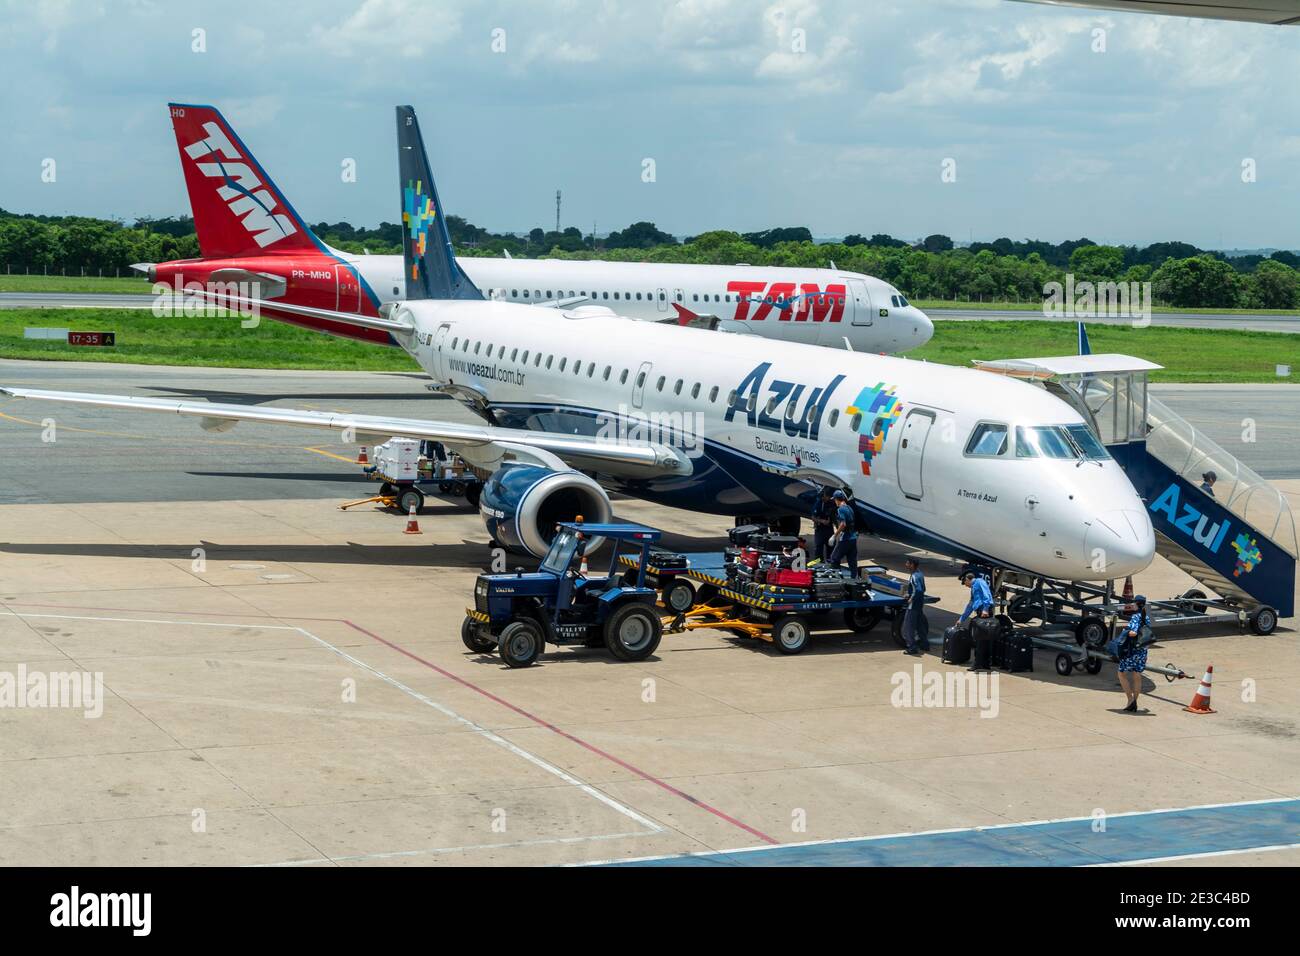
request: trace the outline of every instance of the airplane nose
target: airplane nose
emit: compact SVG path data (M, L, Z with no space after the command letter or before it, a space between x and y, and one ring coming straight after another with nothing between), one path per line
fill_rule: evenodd
M1090 566L1096 569L1108 579L1136 574L1146 568L1154 558L1155 541L1153 528L1146 512L1138 510L1117 510L1103 513L1094 518L1085 537L1086 556Z
M914 347L924 345L934 336L934 326L932 320L920 309L913 308L913 318L914 334L909 345Z

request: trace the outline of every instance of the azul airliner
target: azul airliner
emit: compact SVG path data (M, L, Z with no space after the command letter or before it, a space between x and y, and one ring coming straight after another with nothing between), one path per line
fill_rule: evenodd
M2 387L13 397L195 416L217 430L244 420L322 428L363 436L401 436L442 441L488 477L480 508L493 539L539 554L557 520L580 514L600 522L611 517L610 490L704 513L777 516L806 514L819 483L848 488L861 525L874 533L954 557L1064 580L1104 580L1138 572L1153 560L1152 523L1127 477L1074 409L1046 391L1012 378L981 371L732 334L631 320L598 306L543 310L484 298L454 256L413 110L397 108L406 297L374 318L291 305L299 317L348 323L388 333L446 390L480 414L482 425Z

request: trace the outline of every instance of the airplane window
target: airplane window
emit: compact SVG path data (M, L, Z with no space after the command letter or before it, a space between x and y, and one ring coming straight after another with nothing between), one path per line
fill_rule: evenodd
M498 358L504 358L506 347L501 345L498 350Z
M639 388L644 386L646 378L646 372L642 372L638 374L636 381L636 386Z
M810 401L805 417L805 418L810 424L816 416L818 406Z
M788 421L793 421L796 415L797 410L793 402L790 402L786 408L784 418Z
M635 295L636 300L640 301L642 297L641 293L637 292Z
M535 367L540 367L542 359L542 353L538 352L535 357L534 362Z
M657 382L656 386L656 390L662 392L666 381L666 376L660 376Z
M512 289L511 292L511 297L518 297L518 290L516 289Z
M607 291L602 294L604 299L608 300L609 298L609 292Z
M567 363L567 358L562 357L558 367L558 371L562 372L565 370Z
M1016 426L1016 453L1018 458L1046 457L1053 459L1075 459L1079 456L1062 428L1054 426Z
M519 350L516 348L512 350L511 357L512 362L516 361L518 356Z
M394 296L396 296L400 295L400 292L398 287L394 287L393 292Z
M462 351L468 352L470 343L469 339L467 338L462 348Z
M738 396L737 390L732 390L728 396L728 406L735 406Z
M751 393L747 403L747 410L750 412L755 412L757 405L757 398L756 394Z
M713 386L709 394L709 401L712 403L716 401L719 391L719 386Z
M553 360L553 355L547 355L546 360L546 367L548 370L551 369Z
M676 301L680 302L684 301L684 293L678 290L675 295Z
M629 372L628 368L621 371L621 374L619 380L620 384L625 384L627 380Z
M476 341L474 348L474 354L479 354L481 342Z
M620 298L620 293L615 291L614 295L614 299L617 300Z
M547 290L547 300L555 298L551 290Z
M580 375L581 373L582 362L579 360L575 360L574 365L574 369L575 375Z
M603 380L608 381L610 377L612 370L612 366L606 366L603 375Z
M588 369L587 374L589 378L593 377L596 366L594 362L590 362L588 365Z
M1105 460L1111 457L1093 432L1087 425L1082 424L1066 425L1066 430L1087 459L1096 460Z
M659 300L661 301L665 301L666 299L666 295L662 290L659 294Z
M572 298L576 297L574 292L573 290L569 290L569 297Z
M680 395L684 383L682 379L678 379L675 384L674 389L674 395Z
M701 386L698 382L694 384L692 389L691 394L692 399L698 399L701 390Z
M839 409L833 409L829 418L829 426L833 428L837 424L839 416Z
M777 399L775 396L771 399L770 399L765 408L765 413L769 415L775 408L777 404Z
M541 290L534 290L534 297L539 299L542 297L541 294Z
M854 414L850 420L850 425L853 431L857 432L859 429L861 424L862 414L859 412Z
M909 307L910 303L908 301L901 293L898 297L900 306L903 307Z
M528 363L529 355L530 354L528 350L524 350L522 357L522 364L526 365Z
M692 301L697 302L699 301L699 294L697 293L692 295Z
M529 298L529 290L525 289L523 292L523 297L525 298Z
M984 422L976 425L968 441L964 452L966 456L990 457L1003 455L1007 451L1008 445L1008 429L1005 424Z
M453 339L451 346L451 350L456 350L458 343L458 337Z

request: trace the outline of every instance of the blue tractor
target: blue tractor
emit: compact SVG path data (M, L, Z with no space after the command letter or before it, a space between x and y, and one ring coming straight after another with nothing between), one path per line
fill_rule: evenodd
M662 620L656 608L656 591L646 586L644 572L650 547L661 538L662 532L641 525L616 523L585 524L580 521L558 523L547 554L537 571L479 575L475 588L475 607L468 610L462 628L462 639L467 648L480 654L496 651L510 668L528 667L539 658L547 642L559 645L605 646L618 660L641 661L653 653L662 639ZM610 564L605 577L589 577L583 572L585 552L594 549L602 538L612 542ZM616 573L620 545L627 542L640 547L639 571L634 580L626 581Z

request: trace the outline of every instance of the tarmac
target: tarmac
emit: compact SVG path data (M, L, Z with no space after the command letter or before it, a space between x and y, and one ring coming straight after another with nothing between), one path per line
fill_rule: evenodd
M1174 662L1195 678L1214 664L1213 716L1184 713L1197 682L1147 675L1146 714L1126 716L1113 669L1061 678L1041 650L1032 673L999 674L981 705L905 706L897 691L918 675L881 626L867 635L820 635L802 656L782 657L765 644L705 629L667 637L649 661L620 664L601 649L549 649L537 666L516 672L463 648L458 630L477 575L489 561L484 526L464 503L430 498L418 535L403 535L404 518L368 505L345 512L337 504L374 490L351 461L356 447L317 443L313 431L248 427L213 435L177 418L58 408L53 442L41 442L52 406L7 401L0 406L0 693L7 675L102 674L102 706L0 706L0 864L523 865L630 861L720 864L1139 864L1294 865L1300 862L1300 648L1293 619L1265 638L1220 623L1162 631L1150 662ZM91 390L202 395L318 407L452 417L464 410L425 392L420 377L0 362L0 382ZM672 530L671 548L717 550L728 521L620 499L618 517ZM931 634L936 639L965 604L949 560L922 554L932 593ZM1178 594L1191 580L1159 558L1134 584L1149 596ZM895 569L909 550L873 541L870 556ZM920 674L967 674L929 654ZM1300 505L1300 471L1277 483Z

